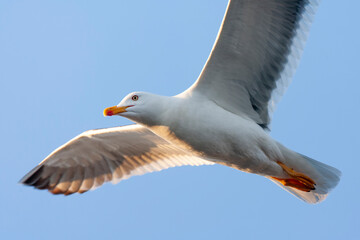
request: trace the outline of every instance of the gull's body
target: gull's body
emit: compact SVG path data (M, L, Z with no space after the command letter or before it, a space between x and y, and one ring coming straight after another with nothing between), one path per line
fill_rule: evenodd
M47 189L53 193L71 194L77 192L81 193L97 187L108 181L116 182L132 176L176 166L221 164L247 172L265 176L304 201L314 203L324 200L328 194L339 182L340 174L338 170L290 150L271 138L268 133L271 112L278 97L284 90L288 84L299 59L309 23L317 3L317 0L230 0L228 7L215 44L204 68L196 82L184 92L171 98L142 92L131 93L115 106L104 110L106 116L119 115L134 121L136 125L114 128L88 131L78 136L56 150L23 178L21 182L42 189Z
M240 170L259 174L283 177L284 173L281 167L273 161L269 161L269 156L273 159L281 159L281 153L277 145L265 131L257 124L251 120L237 115L227 111L205 98L197 95L191 95L185 94L174 97L160 97L159 102L167 103L161 106L157 104L155 108L156 116L155 122L148 122L137 119L135 119L159 136L180 148L196 156L219 163L232 166ZM136 93L141 97L143 93ZM169 104L173 108L168 108Z

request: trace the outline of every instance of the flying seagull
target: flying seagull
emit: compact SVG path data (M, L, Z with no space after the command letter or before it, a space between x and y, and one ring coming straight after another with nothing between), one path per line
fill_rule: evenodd
M104 116L120 115L134 121L134 125L86 131L57 149L19 181L24 184L33 186L39 189L46 189L55 194L63 194L82 193L100 186L107 181L117 182L132 176L183 165L201 165L222 164L246 172L257 174L268 178L299 198L309 203L316 203L325 199L330 191L339 183L341 173L337 169L290 150L269 136L270 116L276 100L283 92L290 80L298 62L308 29L318 1L312 0L230 0L216 40L210 55L200 75L193 85L185 91L175 96L170 97L141 92L130 93L117 105L104 110Z

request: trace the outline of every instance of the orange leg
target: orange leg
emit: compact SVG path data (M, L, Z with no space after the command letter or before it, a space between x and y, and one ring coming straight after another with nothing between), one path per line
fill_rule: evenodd
M291 168L287 167L283 162L277 161L277 162L289 176L293 177L292 178L288 178L282 179L284 178L270 177L273 179L278 181L285 186L287 186L295 188L302 191L309 192L312 190L315 190L315 182L309 177L301 173L295 171Z

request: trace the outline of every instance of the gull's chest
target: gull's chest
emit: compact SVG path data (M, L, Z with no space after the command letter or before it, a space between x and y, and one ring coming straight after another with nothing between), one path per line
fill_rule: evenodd
M252 122L230 113L222 109L215 105L213 106L209 105L204 107L191 107L184 110L180 108L169 117L164 125L152 127L152 130L158 135L170 142L187 151L189 151L196 155L216 159L220 159L224 160L247 155L253 151L257 144L257 135Z

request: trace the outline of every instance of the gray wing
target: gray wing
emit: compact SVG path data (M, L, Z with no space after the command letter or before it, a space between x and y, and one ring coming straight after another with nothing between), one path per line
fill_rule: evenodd
M204 95L225 109L236 114L249 117L266 129L269 124L271 112L279 95L283 93L287 86L297 65L312 17L319 1L313 0L230 0L216 42L204 68L197 81L186 91L196 91Z
M128 126L86 131L57 149L38 165L20 180L21 183L33 186L39 189L46 189L55 194L63 194L67 195L77 192L82 193L100 186L105 182L110 181L115 183L133 176L177 166L188 165L209 165L213 163L193 156L184 152L151 132L151 131L139 125Z

